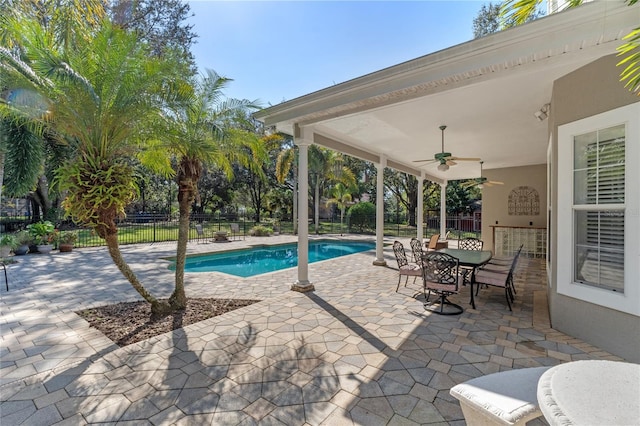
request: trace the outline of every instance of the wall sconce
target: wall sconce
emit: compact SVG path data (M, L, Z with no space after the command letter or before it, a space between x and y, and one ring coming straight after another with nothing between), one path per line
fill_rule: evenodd
M537 119L542 122L543 121L548 117L548 115L550 104L548 103L544 105L543 105L540 110L536 111L534 114Z

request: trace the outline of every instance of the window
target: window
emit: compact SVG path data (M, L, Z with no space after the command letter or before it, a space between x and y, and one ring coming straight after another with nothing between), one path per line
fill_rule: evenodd
M621 311L640 315L640 221L638 217L640 198L640 131L639 127L640 102L558 127L558 163L557 230L558 264L556 281L558 293Z
M613 127L595 131L573 137L574 152L573 191L574 195L573 206L574 240L575 244L573 281L624 293L624 242L625 178L625 125L618 125Z

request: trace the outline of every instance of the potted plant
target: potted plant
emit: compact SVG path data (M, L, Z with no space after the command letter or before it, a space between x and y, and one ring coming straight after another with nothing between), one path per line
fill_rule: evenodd
M11 251L17 247L17 242L16 237L12 234L5 234L0 237L0 258L4 258L8 257Z
M30 233L26 230L22 230L16 234L17 246L14 250L14 255L25 255L29 250L29 246L33 243L33 239Z
M28 225L27 229L33 238L38 252L47 254L50 253L53 248L57 238L57 232L53 224L49 220Z
M60 233L59 238L59 252L71 252L76 241L78 237L77 233L72 231L65 231Z

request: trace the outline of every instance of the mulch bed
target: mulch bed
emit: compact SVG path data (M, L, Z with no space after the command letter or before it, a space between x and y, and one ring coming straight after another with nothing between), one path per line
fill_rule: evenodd
M154 321L151 320L151 305L145 301L135 302L125 302L78 311L76 313L89 322L91 326L97 329L120 347L128 345L199 322L260 301L258 300L188 298L185 311L178 311Z

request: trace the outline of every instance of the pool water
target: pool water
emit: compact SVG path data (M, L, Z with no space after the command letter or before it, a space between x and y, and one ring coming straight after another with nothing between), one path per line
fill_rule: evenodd
M261 246L240 250L188 256L186 261L185 272L210 272L215 271L243 277L247 277L294 267L298 265L297 243L270 246ZM328 241L309 241L309 263L330 259L374 249L376 244L372 242L346 241ZM175 259L169 268L175 271Z

